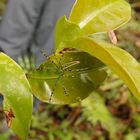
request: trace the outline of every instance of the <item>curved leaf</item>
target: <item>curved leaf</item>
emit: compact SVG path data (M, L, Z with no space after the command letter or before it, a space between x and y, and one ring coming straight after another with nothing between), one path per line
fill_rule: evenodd
M22 69L11 59L9 57L2 53L0 53L0 91L1 93L4 97L4 110L7 111L11 110L13 113L14 117L9 119L12 119L11 127L22 140L26 140L28 133L30 125L31 118L32 112L32 96L29 84Z
M104 65L100 61L86 53L82 52L72 51L62 54L53 55L48 58L38 69L32 72L27 74L27 77L29 81L33 91L34 95L44 102L48 102L56 104L68 104L76 102L85 98L95 89L99 86L99 85L106 77L106 73L102 68Z
M64 41L68 42L69 41L73 41L79 37L80 35L80 30L79 26L75 24L70 22L70 21L67 20L65 16L62 16L57 22L55 28L55 48L56 48L61 44L62 46Z
M107 32L115 29L126 23L130 19L131 15L131 9L129 4L124 0L76 0L75 4L71 12L69 20L74 23L80 26L81 30L81 34L86 35L92 34L100 32Z
M140 66L138 62L128 53L125 51L110 44L105 42L97 41L87 37L81 37L72 43L66 44L65 44L67 47L80 49L80 50L84 51L97 58L101 61L108 66L117 73L128 86L129 88L138 100L140 101ZM59 45L60 48L62 49ZM59 51L58 49L57 51Z

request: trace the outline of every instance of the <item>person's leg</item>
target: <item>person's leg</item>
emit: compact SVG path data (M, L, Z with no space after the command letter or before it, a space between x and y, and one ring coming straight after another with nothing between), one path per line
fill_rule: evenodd
M71 10L72 6L73 5L75 0L48 0L44 6L42 10L42 12L40 16L39 22L37 26L36 31L34 35L34 39L32 49L33 54L35 54L37 61L38 65L39 64L45 59L43 55L40 53L40 49L41 50L48 55L52 54L52 51L54 47L54 31L57 20L62 16L65 15L68 17L69 14Z
M37 22L41 7L44 2L44 0L8 0L7 3L4 13L2 17L2 20L0 24L0 46L4 51L7 54L16 60L18 57L26 53L27 51L27 47L29 46L30 42L32 39L32 37L36 23Z

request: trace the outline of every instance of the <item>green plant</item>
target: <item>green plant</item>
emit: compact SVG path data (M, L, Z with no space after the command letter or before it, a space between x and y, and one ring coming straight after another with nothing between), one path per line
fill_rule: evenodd
M87 99L82 102L83 112L83 114L87 119L89 121L94 125L98 124L96 123L101 123L104 128L109 131L111 136L110 136L113 140L117 139L116 136L117 129L116 122L116 121L111 114L104 103L104 98L100 97L102 96L95 92L91 94Z
M102 63L97 59L93 57L86 53L77 51L71 51L66 53L53 55L50 57L44 62L41 65L37 70L32 71L32 72L27 74L27 77L32 87L34 95L43 101L58 104L68 104L80 101L81 100L88 96L93 90L97 88L102 81L106 78L106 72L101 68L105 65Z
M107 74L103 68L103 63L107 65L111 68L121 77L131 90L138 99L140 99L139 92L139 88L140 82L139 78L140 72L140 67L136 60L126 52L122 50L111 44L105 42L101 40L96 40L90 37L90 35L103 32L105 33L111 30L114 30L126 23L130 19L131 15L131 10L129 4L123 0L100 0L95 2L94 0L77 0L71 12L69 20L66 19L65 16L59 19L56 25L55 32L55 55L50 56L39 68L27 74L28 81L26 78L24 71L13 61L8 57L2 53L0 53L0 74L1 72L0 81L0 90L4 98L4 110L10 111L10 108L13 112L14 117L8 119L12 120L11 127L18 135L23 140L27 138L31 118L32 106L32 97L31 86L34 95L38 97L42 101L61 104L67 104L79 101L83 99L89 95L94 89L96 89L105 78ZM74 48L74 51L69 50L68 48ZM62 59L62 54L64 56ZM30 83L29 86L28 79ZM66 96L67 92L69 94Z

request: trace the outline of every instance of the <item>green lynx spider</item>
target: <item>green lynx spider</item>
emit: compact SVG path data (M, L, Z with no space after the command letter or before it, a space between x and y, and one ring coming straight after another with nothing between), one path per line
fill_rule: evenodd
M56 54L54 54L50 56L41 64L39 68L27 74L27 77L32 87L33 92L35 96L44 101L47 102L64 104L68 102L76 102L86 97L93 89L97 88L99 84L103 81L106 75L102 70L99 69L103 67L103 63L91 56L86 53L74 50L70 50L72 51L66 51Z

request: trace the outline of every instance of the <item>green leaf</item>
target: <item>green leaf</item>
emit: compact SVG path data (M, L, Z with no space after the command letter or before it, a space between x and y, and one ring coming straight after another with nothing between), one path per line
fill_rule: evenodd
M102 81L106 78L106 73L102 68L104 65L100 61L86 53L77 51L71 51L63 54L51 55L38 69L32 72L27 74L27 77L29 81L33 91L34 95L44 102L48 102L56 104L68 104L72 103L77 102L87 97L93 90L97 88Z
M84 51L95 57L101 61L113 70L114 70L127 85L132 92L139 101L140 101L140 66L139 64L130 54L123 50L115 46L105 42L97 41L87 37L81 37L72 43L66 44L65 44L67 47L81 49L79 50ZM61 48L62 49L60 45L59 47Z
M66 42L73 41L79 37L80 35L80 30L79 26L75 24L68 21L65 16L62 16L57 22L55 28L55 48L57 48L60 44L61 46L66 44L63 44L63 42Z
M131 9L129 4L124 0L77 0L75 3L71 12L69 20L74 23L78 25L81 29L81 34L83 35L87 35L96 33L101 32L108 32L109 30L113 30L121 26L126 23L130 19L131 15Z
M28 133L30 125L31 118L32 112L32 101L33 97L32 96L30 87L23 70L11 59L9 57L2 53L0 53L0 91L1 93L4 97L4 109L5 111L9 111L11 109L14 115L14 119L13 117L12 120L11 127L22 140L26 140Z

